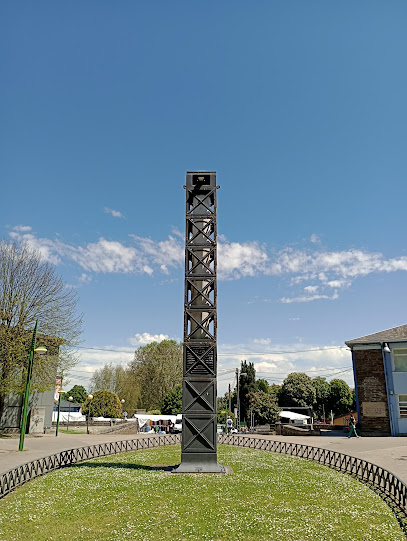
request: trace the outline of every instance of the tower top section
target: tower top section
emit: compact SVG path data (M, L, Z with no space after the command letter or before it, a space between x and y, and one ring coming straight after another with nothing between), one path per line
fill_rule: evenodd
M188 190L201 191L206 191L213 190L213 188L216 188L216 172L200 171L188 171L186 175L186 187Z

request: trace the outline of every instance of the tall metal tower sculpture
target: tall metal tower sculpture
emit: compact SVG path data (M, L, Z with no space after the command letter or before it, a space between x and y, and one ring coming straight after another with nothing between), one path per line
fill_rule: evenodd
M216 335L217 331L216 300L217 292L216 284L217 240L216 215L216 172L187 172L186 181L186 226L184 336L183 363L183 418L181 463L175 472L225 473L225 467L217 463L216 403L217 363Z

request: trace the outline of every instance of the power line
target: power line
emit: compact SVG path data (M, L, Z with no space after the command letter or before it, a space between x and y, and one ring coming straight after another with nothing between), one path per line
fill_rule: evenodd
M324 372L328 370L334 370L332 371L345 369L349 370L352 369L346 366L342 366L344 367L339 367L327 368L329 367L313 370L311 370L303 372L304 373L309 373ZM262 374L269 374L269 372L262 372L256 371L256 373L257 375ZM272 373L277 375L280 374L285 374L288 372L286 371L284 372L274 372Z
M350 351L350 349L346 346L337 346L333 347L312 348L304 350L282 351L256 352L240 352L218 353L217 356L258 356L277 355L292 354L308 352L315 351L323 352L328 350L343 349ZM82 349L98 351L110 352L128 354L133 353L134 350L124 350L104 348L91 347L81 346L76 346L71 349Z
M305 352L318 351L322 352L328 350L338 349L342 349L351 350L346 346L338 346L334 347L318 348L313 348L304 350L286 351L274 351L258 353L246 352L247 353L242 352L234 353L235 352L229 353L218 353L218 356L231 356L235 355L244 356L260 356L271 355L282 354L280 355L289 354L301 353Z

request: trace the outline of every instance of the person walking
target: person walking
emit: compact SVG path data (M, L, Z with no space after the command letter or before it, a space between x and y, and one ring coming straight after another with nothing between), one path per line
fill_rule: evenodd
M228 416L226 424L227 428L227 433L230 434L232 430L233 422L230 416Z
M351 438L353 435L358 438L359 437L356 431L356 423L355 419L352 414L350 414L349 421L349 433L348 438Z

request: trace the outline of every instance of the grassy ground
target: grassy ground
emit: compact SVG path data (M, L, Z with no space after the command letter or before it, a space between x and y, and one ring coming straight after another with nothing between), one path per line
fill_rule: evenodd
M209 541L213 540L334 541L396 541L405 539L394 516L380 497L356 480L315 463L262 451L223 446L218 449L219 462L232 466L234 475L176 475L166 472L162 466L176 464L181 456L178 445L112 456L95 460L51 473L26 485L0 502L0 541L62 541L183 540Z
M60 433L79 434L84 434L87 432L86 427L75 427L71 428L71 426L68 431L66 428L59 427L59 431Z

